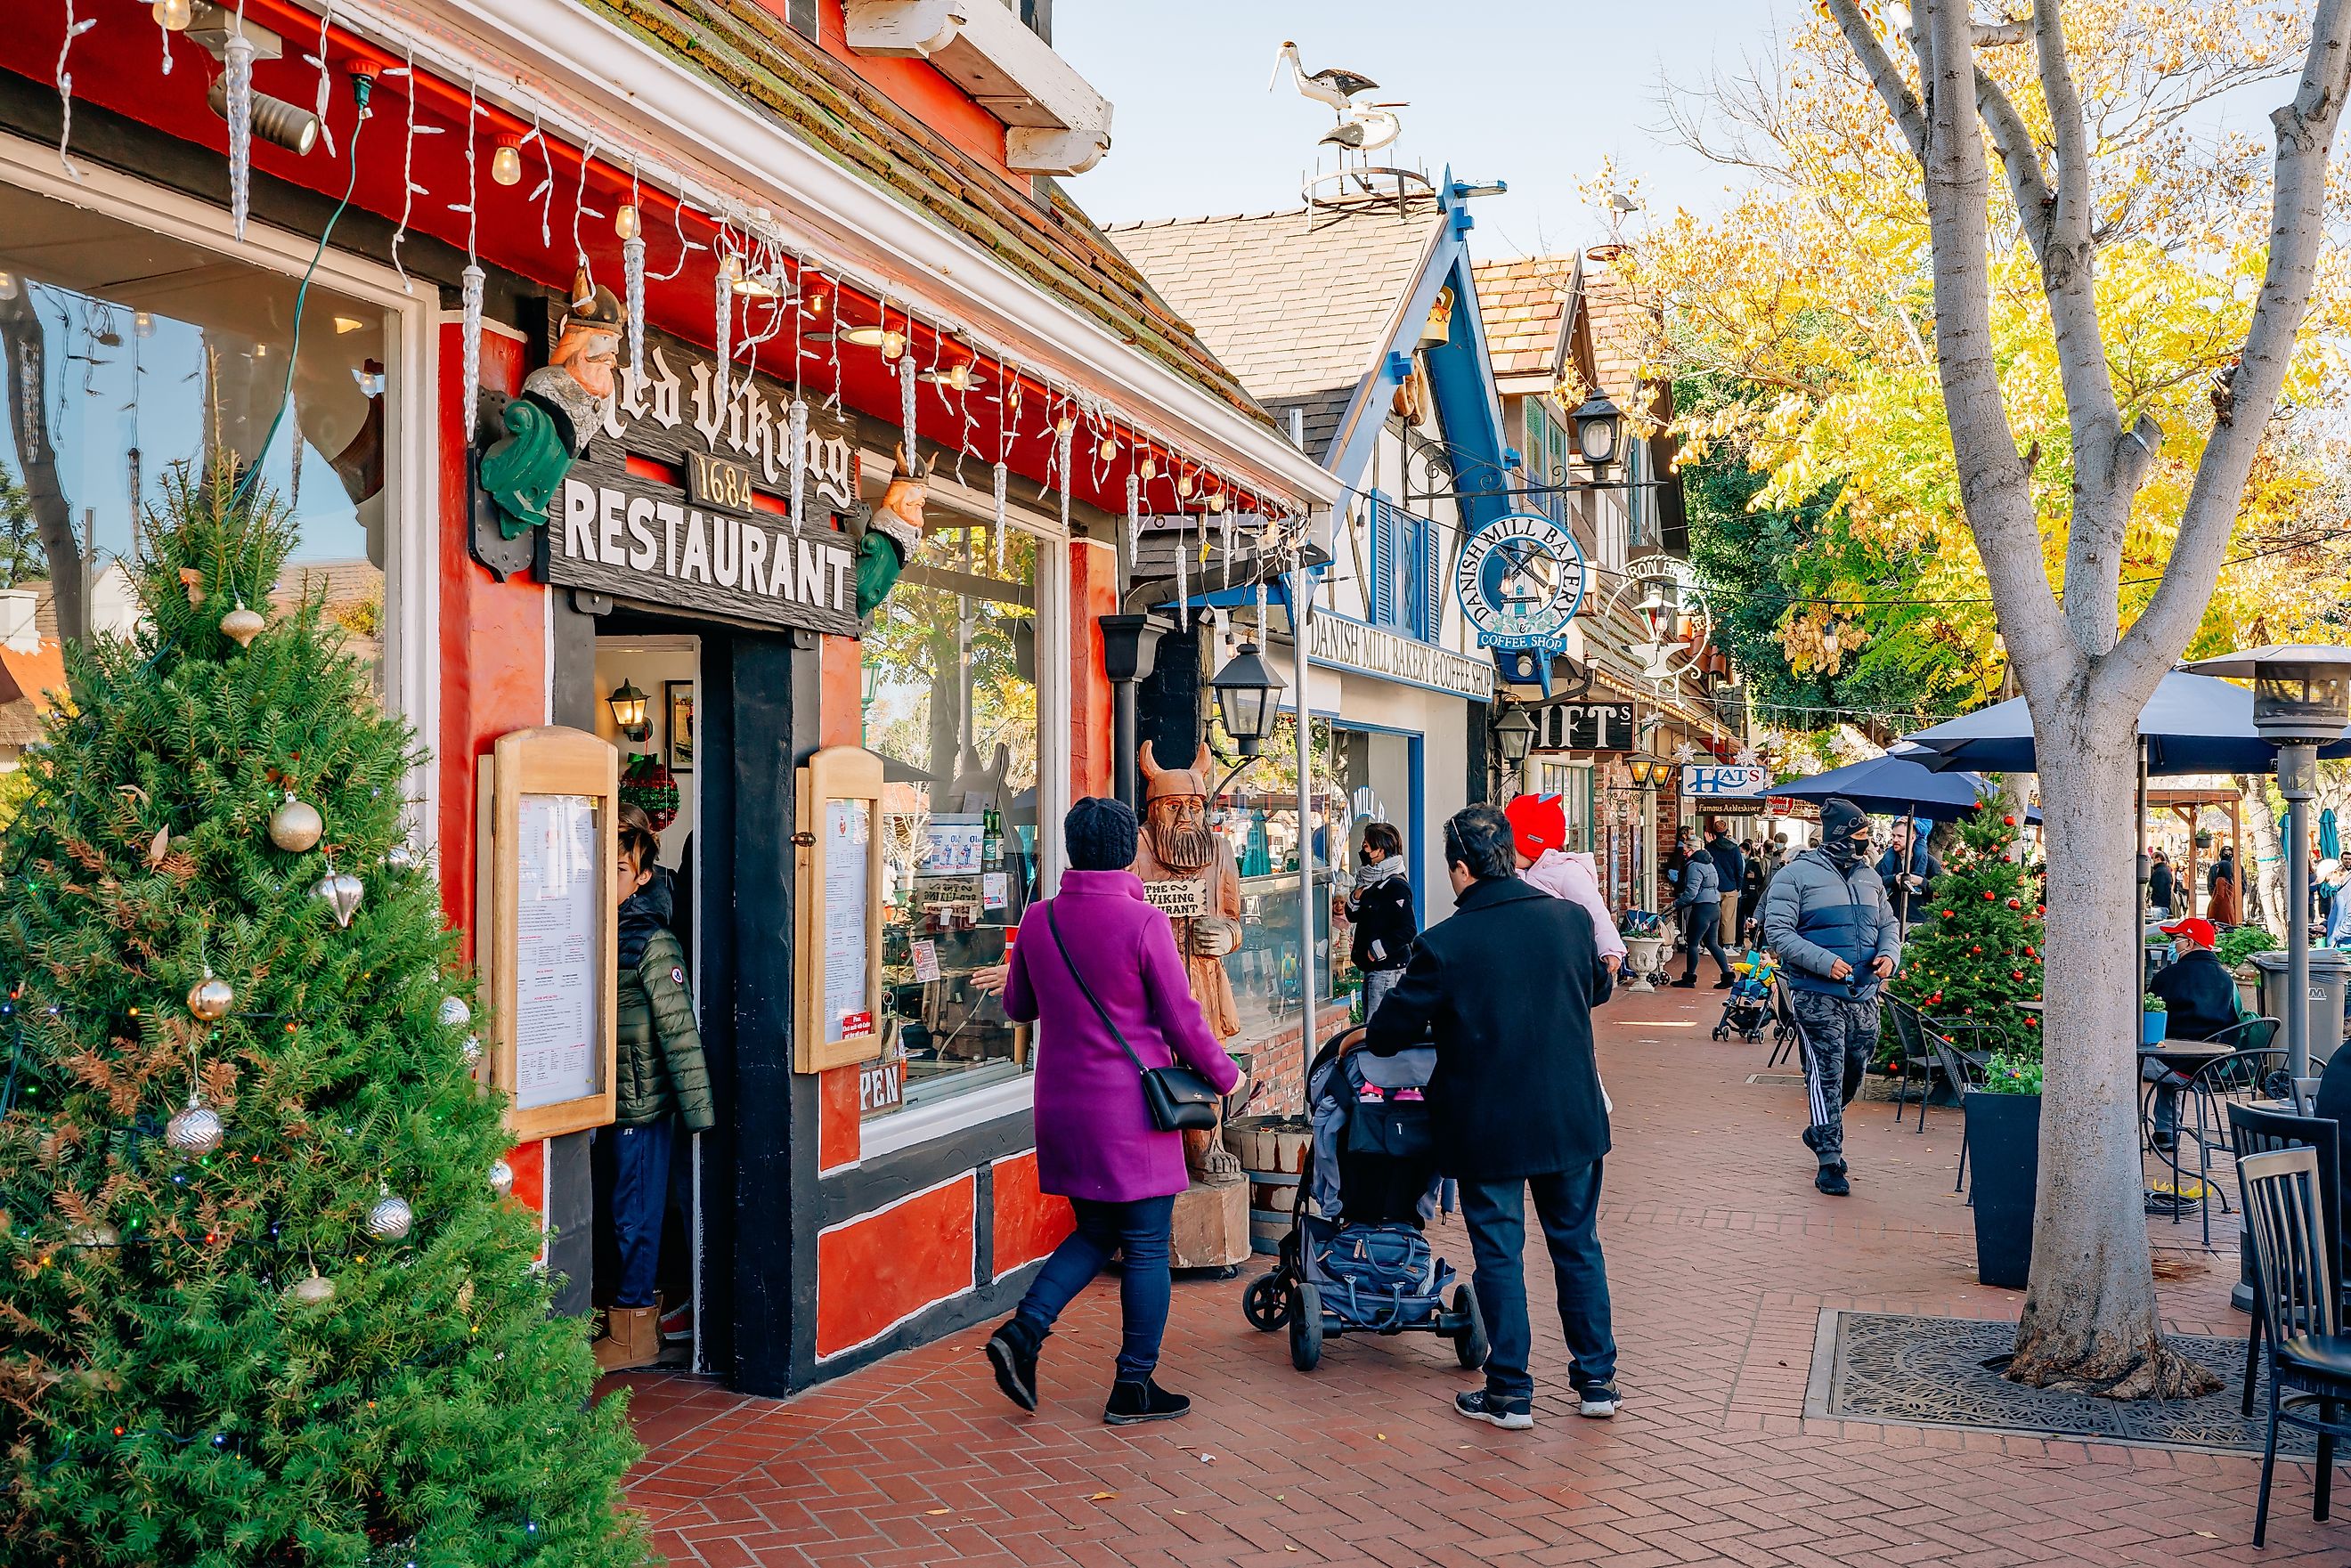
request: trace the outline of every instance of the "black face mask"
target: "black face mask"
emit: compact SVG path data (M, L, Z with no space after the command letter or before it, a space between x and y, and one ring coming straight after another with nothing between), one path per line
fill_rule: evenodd
M1868 844L1865 839L1856 836L1824 841L1823 848L1831 860L1841 869L1849 869L1859 862L1866 853Z

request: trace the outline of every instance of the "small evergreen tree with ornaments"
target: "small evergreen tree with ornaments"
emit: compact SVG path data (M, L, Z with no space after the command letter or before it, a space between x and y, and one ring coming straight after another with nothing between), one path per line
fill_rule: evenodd
M1981 804L1957 822L1957 841L1944 860L1944 872L1921 894L1925 916L1907 932L1901 972L1891 987L1895 995L1930 1018L1986 1023L2006 1040L2010 1053L2040 1060L2040 1017L2011 1004L2043 996L2043 915L2038 881L2011 853L2021 830L2016 817L2002 813L1997 799Z
M33 791L0 839L0 1561L11 1565L366 1568L642 1563L650 1556L639 1521L619 1508L621 1476L636 1453L620 1399L590 1405L594 1369L581 1322L551 1316L535 1218L509 1197L502 1101L475 1083L472 986L458 971L434 880L405 839L402 781L422 760L315 598L271 617L270 592L295 541L287 516L219 456L206 471L173 470L132 567L143 615L136 632L69 648L67 690L26 765Z

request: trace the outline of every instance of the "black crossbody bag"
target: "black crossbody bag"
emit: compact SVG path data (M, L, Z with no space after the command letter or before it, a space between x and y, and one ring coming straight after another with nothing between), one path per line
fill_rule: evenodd
M1162 1132L1211 1129L1217 1124L1220 1094L1203 1074L1180 1064L1159 1068L1145 1068L1073 963L1059 934L1053 900L1048 902L1045 909L1048 929L1068 970L1101 1020L1139 1071L1145 1102L1155 1128Z

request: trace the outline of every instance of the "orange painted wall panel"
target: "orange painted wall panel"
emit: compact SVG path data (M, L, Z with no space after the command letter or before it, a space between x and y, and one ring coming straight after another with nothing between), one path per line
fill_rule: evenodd
M998 1278L1050 1253L1073 1228L1073 1217L1066 1198L1040 1193L1034 1151L997 1163L992 1168L993 1191L992 1272Z
M821 1358L869 1342L930 1304L972 1289L974 1281L975 1186L968 1173L949 1183L819 1235L816 1354Z
M1077 539L1071 543L1071 798L1111 795L1113 782L1113 712L1112 687L1106 674L1099 617L1118 612L1115 549L1108 544Z
M819 1168L826 1172L857 1162L862 1155L861 1079L865 1068L858 1063L825 1071L820 1077L820 1109Z
M893 102L922 121L930 131L1006 178L1026 183L1026 176L1013 175L1007 162L1004 125L935 67L921 59L860 56L847 46L844 0L821 0L820 47ZM787 13L787 0L760 0L761 5L780 18Z

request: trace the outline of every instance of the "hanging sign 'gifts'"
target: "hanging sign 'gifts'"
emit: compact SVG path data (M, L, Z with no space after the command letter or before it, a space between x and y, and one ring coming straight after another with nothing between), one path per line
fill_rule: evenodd
M1630 703L1598 702L1578 703L1553 702L1531 710L1538 727L1535 748L1545 750L1631 751L1634 741L1634 706Z
M1569 651L1568 631L1584 595L1589 572L1580 549L1567 529L1546 516L1516 512L1492 520L1466 538L1454 570L1458 601L1481 647L1560 654Z
M803 528L791 528L790 390L737 366L721 402L715 358L664 335L649 333L643 381L621 371L617 393L551 501L537 566L541 580L637 601L846 635L858 632L857 563L852 538L832 526L836 514L865 514L858 500L858 455L848 427L812 404L805 410Z

